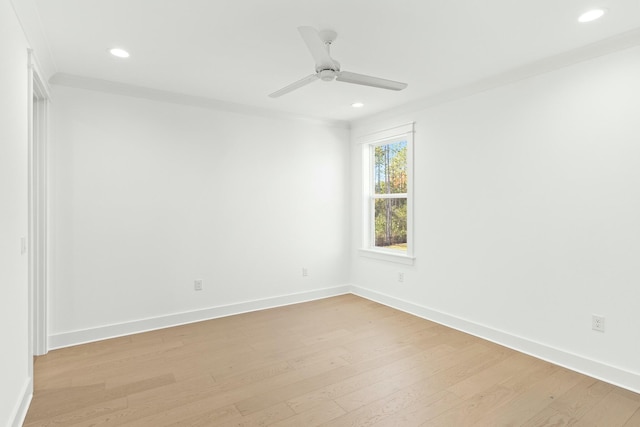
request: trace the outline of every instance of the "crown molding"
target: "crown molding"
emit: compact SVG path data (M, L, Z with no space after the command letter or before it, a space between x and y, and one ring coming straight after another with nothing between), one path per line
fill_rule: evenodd
M305 116L286 112L278 111L208 98L183 94L116 82L62 73L57 73L50 79L49 84L95 91L176 104L256 116L279 119L300 121L321 126L345 129L349 129L350 125L348 121L329 120Z
M40 18L35 4L33 0L10 0L10 3L18 20L31 51L32 56L30 60L38 71L42 80L46 82L56 73L57 68L42 26Z
M352 128L363 126L382 120L390 119L404 114L436 107L446 103L465 98L473 95L567 67L583 62L640 45L640 27L620 34L579 48L568 51L533 62L520 67L473 82L469 84L442 91L434 94L387 110L382 112L351 121Z

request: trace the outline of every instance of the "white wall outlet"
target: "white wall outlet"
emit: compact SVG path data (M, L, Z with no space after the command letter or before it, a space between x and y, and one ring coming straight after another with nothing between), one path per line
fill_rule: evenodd
M605 331L605 318L604 316L592 315L592 329L596 331L603 332Z
M302 269L302 275L303 277L307 277L309 275L308 268L304 267Z
M398 272L398 282L403 283L404 281L404 273L402 272Z
M197 291L201 291L203 288L203 280L195 280L194 283L194 290Z

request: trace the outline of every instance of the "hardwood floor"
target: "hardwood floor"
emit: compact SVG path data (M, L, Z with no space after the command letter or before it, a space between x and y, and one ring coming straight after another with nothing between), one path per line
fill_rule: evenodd
M35 360L35 393L24 426L294 426L580 426L640 426L640 395L445 327L349 294L312 302L234 316L57 350Z

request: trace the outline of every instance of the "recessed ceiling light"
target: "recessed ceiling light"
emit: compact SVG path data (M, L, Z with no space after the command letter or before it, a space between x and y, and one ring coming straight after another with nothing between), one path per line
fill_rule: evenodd
M601 17L605 14L605 9L593 9L582 14L578 19L579 22L584 23L593 21L600 18Z
M365 105L361 102L356 102L352 104L352 107L355 108L361 108Z
M127 58L130 56L129 52L125 51L124 49L118 48L111 48L110 50L109 48L109 53L114 56L121 58Z

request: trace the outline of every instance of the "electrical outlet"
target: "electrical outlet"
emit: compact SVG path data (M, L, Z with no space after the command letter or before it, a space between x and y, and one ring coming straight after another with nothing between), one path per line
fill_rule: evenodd
M308 268L304 267L302 269L302 275L303 277L307 277L309 275Z
M605 318L604 316L592 315L592 329L596 331L603 332L605 331Z
M197 291L201 291L203 288L203 280L195 280L194 283L194 290Z
M398 282L403 283L404 281L404 273L402 272L398 272Z

